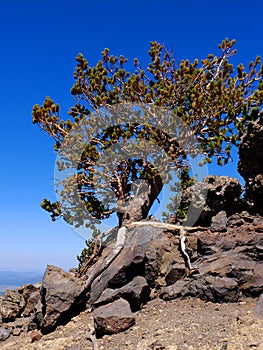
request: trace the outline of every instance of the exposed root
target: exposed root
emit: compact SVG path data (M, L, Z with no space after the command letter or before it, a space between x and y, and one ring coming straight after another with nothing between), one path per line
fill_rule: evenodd
M179 232L180 250L182 254L184 260L187 273L188 276L192 276L193 274L198 273L198 268L193 268L191 264L190 258L186 250L186 244L185 244L187 232L190 231L202 230L206 228L200 226L192 227L163 223L151 221L140 221L138 222L134 222L129 225L133 225L138 226L148 225L161 228L178 231Z
M166 223L151 221L139 221L137 222L133 222L128 225L131 226L141 226L148 225L156 227L164 228L172 230L180 230L182 229L186 231L192 231L208 229L201 226L191 227L179 225L170 224Z
M122 249L125 243L126 238L127 230L126 226L141 226L148 225L161 228L178 231L179 233L180 246L180 250L184 259L186 268L188 271L188 276L198 272L198 269L192 267L189 256L187 252L185 243L186 237L188 231L202 230L206 228L198 226L196 227L187 227L180 225L176 225L151 221L139 221L137 222L133 222L121 227L118 231L117 236L116 243L114 248L107 258L103 261L100 269L95 271L91 271L90 275L89 275L85 285L85 290L89 289L92 283L111 263L118 255ZM84 263L78 273L79 277L86 275L88 269L92 264L92 262L99 253L101 249L102 238L110 234L116 228L113 228L101 234L95 238L95 246L96 248L98 245L96 242L100 242L99 243L99 248L95 250L91 256Z
M94 239L94 250L91 256L90 256L83 262L82 266L78 269L77 273L77 277L80 277L85 276L90 266L92 266L94 263L94 259L100 254L102 247L102 239L112 233L115 229L116 228L111 228L111 229L106 231L106 232L100 234L96 237Z
M183 229L180 229L180 238L179 236L180 244L180 250L182 254L185 264L186 268L190 271L192 270L192 266L190 260L190 258L186 250L186 247L185 242L186 238L185 233Z
M89 325L89 329L90 329L87 335L87 338L89 341L90 339L93 345L93 349L95 350L99 350L99 347L98 342L95 335L93 334L95 334L95 330L93 326Z
M79 269L78 268L77 276L80 277L85 275L88 269L93 263L94 259L100 254L102 246L102 242L100 237L96 237L93 242L94 245L94 249L92 255L91 255L87 258Z
M120 252L124 246L127 230L125 226L123 226L118 230L116 242L115 246L113 250L105 260L103 261L101 266L99 270L95 271L91 271L91 272L87 280L85 285L85 289L88 290L90 287L92 283L97 277L101 275L101 274L111 263L117 256Z

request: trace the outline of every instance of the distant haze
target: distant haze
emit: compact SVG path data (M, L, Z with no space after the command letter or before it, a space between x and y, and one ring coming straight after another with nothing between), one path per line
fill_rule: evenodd
M33 284L41 281L43 276L44 275L40 272L34 272L14 271L0 271L0 294L4 294L7 289L15 289L25 284Z

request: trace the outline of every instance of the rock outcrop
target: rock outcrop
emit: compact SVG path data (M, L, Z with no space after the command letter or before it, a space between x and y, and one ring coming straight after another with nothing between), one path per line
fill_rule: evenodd
M181 259L180 253L178 250L178 237L174 237L171 233L165 232L162 228L152 227L147 225L140 227L129 227L126 241L124 247L114 261L92 283L89 295L89 302L91 305L95 304L102 294L104 290L108 288L113 289L117 292L117 290L122 288L133 280L137 276L143 276L146 282L152 289L165 284L164 278L169 262L177 257ZM108 259L106 254L90 269L100 270L103 265L105 259ZM112 249L114 244L113 242Z
M262 214L263 212L262 200L263 190L263 150L262 146L263 142L263 123L262 118L255 121L249 122L246 133L242 137L239 148L239 157L238 170L241 175L245 180L246 188L246 196L247 204L252 211Z
M105 263L114 248L115 241L110 241L95 264L87 272L98 277L85 289L85 280L75 276L73 272L66 272L57 267L48 265L41 284L23 286L16 290L7 292L0 300L0 340L5 341L7 337L18 335L22 332L30 332L32 341L37 341L42 336L65 324L89 306L94 314L94 324L97 337L126 330L136 322L134 312L138 312L149 299L159 297L164 300L191 297L217 303L236 302L247 297L260 298L254 314L262 318L263 270L263 217L259 215L251 215L246 211L232 214L230 210L222 210L220 191L227 192L227 185L237 190L232 198L232 204L237 202L237 194L240 188L238 182L224 179L217 180L210 178L218 192L210 195L218 196L218 205L214 207L206 205L203 218L212 222L210 227L196 230L187 234L187 251L195 270L191 273L186 269L184 260L179 249L179 241L178 232L146 224L127 227L127 236L124 246L114 260L109 264Z
M23 295L16 290L7 290L5 294L3 299L1 300L0 311L3 323L4 322L6 322L15 320L15 318L19 317L24 309L26 304Z
M195 222L191 222L191 218L188 219L192 225L197 225L210 226L212 218L221 211L225 212L227 216L235 213L239 210L240 196L242 192L242 187L240 183L237 179L226 176L219 176L211 175L206 177L200 182L183 191L181 197L181 203L182 207L187 208L191 205L190 210L190 215L198 220Z
M168 300L180 297L198 297L206 301L221 302L237 301L241 297L258 297L263 291L263 233L262 218L247 216L247 212L239 215L239 219L235 216L237 226L229 217L228 221L232 225L226 229L226 232L197 232L193 234L196 238L197 252L197 256L194 264L198 269L199 273L191 277L187 277L179 279L177 277L181 270L180 268L178 273L174 272L176 277L173 284L170 276L169 283L170 285L163 288L160 294L161 298ZM242 217L244 219L243 224L239 224ZM253 221L248 224L246 220Z
M7 322L14 321L18 317L26 317L33 313L35 306L40 299L40 288L41 284L40 283L36 284L28 284L21 287L16 290L7 290L4 297L0 298L0 317L3 322Z

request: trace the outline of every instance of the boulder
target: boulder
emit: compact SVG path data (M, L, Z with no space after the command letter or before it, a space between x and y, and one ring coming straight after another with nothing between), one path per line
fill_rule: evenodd
M163 283L157 278L164 277L170 261L176 257L180 258L183 261L178 250L178 239L174 238L170 233L165 233L163 229L146 225L144 226L128 228L128 232L124 247L119 254L107 268L95 279L91 285L89 296L89 302L92 306L99 298L106 288L117 289L121 288L130 282L137 276L144 276L151 288L156 287L158 283ZM104 264L104 260L108 258L105 256L92 266L89 272L94 270L99 271Z
M226 277L218 278L215 277L215 281L212 281L212 288L215 302L234 302L238 301L239 297L239 290L237 281L231 278Z
M254 177L247 180L246 183L246 196L247 202L252 212L256 212L262 214L263 214L262 202L263 190L263 174L259 174Z
M41 297L43 317L43 321L41 330L43 334L52 331L59 325L67 323L72 318L85 308L86 302L84 290L84 283L72 274L64 271L60 268L48 264L43 278L41 290Z
M238 301L239 295L238 283L233 279L225 277L213 276L201 277L196 278L179 280L172 285L167 287L163 287L160 294L160 298L164 300L170 300L181 297L197 297L203 300L208 301L221 303L222 302L234 302Z
M132 312L137 311L142 308L142 307L149 299L150 292L150 288L145 278L141 276L135 276L133 280L124 286L118 289L112 289L108 288L104 290L100 297L93 305L96 308L102 305L110 303L117 299L122 298L128 301L130 305Z
M92 306L98 299L101 295L104 290L108 288L115 289L121 288L126 284L130 282L137 275L143 275L144 263L144 259L143 248L139 247L124 247L118 256L113 261L106 270L105 270L95 279L91 285L89 301ZM100 260L94 265L94 269L99 268L99 265L104 262Z
M135 324L135 317L131 311L129 303L125 299L120 298L112 303L98 307L94 312L94 322L96 334L97 337L101 337L106 334L113 334L121 332L126 330Z
M222 211L225 211L227 216L231 215L237 212L239 208L240 198L242 191L242 187L239 181L235 178L224 176L219 176L211 175L204 178L201 182L197 183L183 191L181 195L181 202L182 206L187 208L191 205L190 215L194 217L198 217L197 222L192 224L207 226L210 226L212 217ZM200 215L195 215L195 213L200 213ZM191 217L186 220L191 221Z

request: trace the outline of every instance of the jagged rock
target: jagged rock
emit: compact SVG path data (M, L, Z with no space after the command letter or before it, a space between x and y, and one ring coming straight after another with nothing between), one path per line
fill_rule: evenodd
M127 240L124 247L119 254L106 270L92 282L89 298L89 303L94 304L98 299L106 288L117 289L122 287L131 281L136 276L145 276L148 284L153 288L157 282L157 278L161 275L165 275L170 261L176 256L180 256L176 239L170 234L165 233L162 229L145 225L145 226L128 228ZM107 259L107 255L104 258L99 260L91 269L99 270L103 264L103 259Z
M161 299L168 300L174 299L180 297L197 297L206 301L219 302L235 302L239 299L239 294L238 283L233 279L227 277L211 276L206 276L208 277L199 278L179 280L172 285L162 288L160 295Z
M212 301L220 302L237 301L240 295L251 297L257 297L263 292L263 234L258 232L258 228L261 227L261 221L259 217L247 217L246 220L251 222L249 225L245 223L240 226L229 228L227 232L223 233L196 233L198 254L198 258L195 263L200 273L190 278L185 278L178 280L173 284L163 288L160 294L162 298L167 299L190 296Z
M237 212L239 204L240 196L242 192L242 187L240 183L237 179L231 177L210 175L206 177L200 182L188 188L182 192L181 201L183 207L188 207L191 203L191 215L196 217L195 213L200 213L199 217L195 225L200 225L209 226L211 222L212 217L221 211L225 211L228 216Z
M263 319L263 294L261 294L258 300L257 306L255 307L254 311L254 315L258 318Z
M33 313L34 310L37 303L39 302L40 298L40 291L41 283L36 283L38 284L28 284L18 288L18 292L22 295L25 301L25 306L21 315L22 317L26 317Z
M132 311L138 311L149 299L150 292L150 288L145 278L140 276L137 276L130 282L124 286L118 289L112 289L108 288L104 290L100 297L93 305L96 308L102 305L110 303L117 299L122 298L128 301L130 305Z
M10 334L11 336L11 331L8 329L1 327L0 328L0 341L4 341L9 338Z
M43 308L42 306L43 314L43 322L41 330L43 334L52 331L59 325L67 322L85 308L85 297L83 292L84 290L84 283L70 273L64 271L60 268L50 265L48 265L45 272L42 283L41 293Z
M263 263L261 262L257 263L256 263L255 267L253 270L253 275L248 276L245 282L245 283L240 286L240 289L245 296L257 297L258 296L262 293L263 289Z
M258 213L262 214L263 212L262 206L263 186L263 174L259 174L254 177L247 180L246 185L246 198L251 210Z
M168 268L172 261L176 260L182 262L183 262L182 257L178 249L178 243L179 245L178 237L174 238L171 234L169 235L163 233L156 239L155 239L150 243L145 252L145 277L147 281L152 289L157 288L165 284L165 276L168 272Z
M215 281L212 282L213 287L214 301L217 302L234 302L238 301L239 297L239 291L238 284L234 279L226 277L218 278L215 277Z
M243 225L245 221L244 220L240 214L234 214L230 216L227 219L227 226L231 227L235 226L239 226Z
M263 151L262 147L263 141L263 128L262 119L258 119L257 121L251 121L248 125L247 130L241 139L238 152L239 152L239 157L238 170L241 175L245 180L246 184L246 198L250 206L253 210L257 212L262 213L263 209L262 203L263 185Z
M29 321L27 326L27 330L29 331L37 329L41 329L43 325L43 310L42 312L43 306L40 299L37 304L35 306L34 311Z
M93 282L91 286L89 301L92 305L99 298L102 293L106 288L110 288L115 289L120 288L131 281L136 274L141 275L143 274L143 267L144 263L143 250L141 247L124 247L120 254L116 258L110 265L107 269L102 272ZM101 259L96 265L95 263L94 268L100 268L99 266L102 262Z
M263 153L262 149L263 137L263 128L262 119L257 120L249 122L247 129L243 136L242 136L238 151L239 155L239 159L238 168L240 174L246 180L254 177L259 174L263 174Z
M175 264L171 264L165 277L166 285L168 285L168 286L174 283L178 280L179 280L186 274L185 265L180 263L173 263Z
M25 285L15 290L7 290L4 296L0 298L0 319L4 322L10 322L14 321L18 317L26 317L30 315L33 311L36 304L40 299L40 283L35 285L29 284Z
M207 233L201 233L197 238L197 253L200 255L210 255L214 254L219 251L219 248L216 244L216 243L218 239L218 235L207 235ZM231 246L230 249L232 246L231 244Z
M211 231L214 232L221 232L226 231L227 222L227 218L226 213L225 211L220 211L220 212L216 214L216 215L212 217L211 224Z
M125 300L121 298L109 304L101 306L94 311L94 319L95 329L97 337L100 337L106 334L114 334L126 330L135 324L135 317L131 311L129 303Z
M25 306L25 300L23 296L16 290L7 290L3 298L0 302L0 312L3 322L9 322L15 320L16 317L20 316Z

